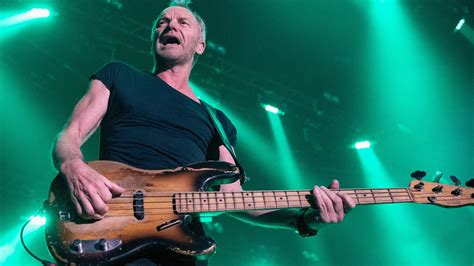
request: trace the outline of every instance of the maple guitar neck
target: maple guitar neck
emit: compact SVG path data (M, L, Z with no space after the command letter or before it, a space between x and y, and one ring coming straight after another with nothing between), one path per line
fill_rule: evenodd
M310 194L309 190L263 190L261 191L221 192L180 192L174 194L176 213L227 212L280 209L291 208L302 208L311 207L308 201ZM341 191L352 197L356 204L363 205L397 203L409 203L407 202L426 204L432 204L444 207L459 207L469 205L473 205L474 195L471 188L463 188L415 180L410 183L410 188L389 188L367 189L331 189L331 191Z
M309 190L265 190L263 191L222 192L184 192L175 194L176 205L176 212L181 213L216 212L248 211L255 210L266 210L292 208L300 208L311 207L308 202ZM341 191L352 197L356 203L360 205L375 204L391 203L414 202L413 197L407 188L383 188L381 189L338 189L340 190L330 189L333 191Z

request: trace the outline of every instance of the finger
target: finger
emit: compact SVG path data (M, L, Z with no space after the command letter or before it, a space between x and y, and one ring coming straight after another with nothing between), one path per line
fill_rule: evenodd
M321 194L319 187L315 186L313 189L312 194L313 197L312 198L310 203L311 203L313 209L320 211L326 211L326 208L323 200L320 194Z
M97 192L101 199L106 203L112 199L112 194L108 188L105 184L101 184L97 189Z
M98 193L92 193L90 196L91 201L90 201L94 210L94 213L99 215L102 216L108 211L108 207L104 201L102 199Z
M115 183L111 181L104 177L103 178L104 183L113 195L119 195L123 193L126 190Z
M354 207L355 209L356 204L353 198L350 196L342 192L339 192L337 193L342 200L343 201L344 211L346 214L352 210Z
M331 222L330 212L329 211L326 206L325 201L322 195L323 194L322 190L318 187L316 186L313 190L315 201L316 199L316 203L314 208L319 211L319 215L321 222L327 223Z
M75 205L76 211L79 216L81 216L83 212L80 202L76 199L76 197L71 194L71 198L74 205Z
M333 203L329 197L326 193L326 192L321 189L323 186L320 187L321 195L321 196L327 209L329 218L330 218L330 222L334 222L334 223L338 222L338 218L334 209Z
M338 180L336 179L334 179L329 186L330 189L339 189L340 185Z
M87 196L83 193L82 192L79 198L82 208L83 211L81 217L85 219L101 219L102 217L94 212L94 209Z
M337 218L337 222L341 222L343 220L345 212L344 214L344 211L343 200L335 193L324 187L321 187L321 188L326 194L330 199Z

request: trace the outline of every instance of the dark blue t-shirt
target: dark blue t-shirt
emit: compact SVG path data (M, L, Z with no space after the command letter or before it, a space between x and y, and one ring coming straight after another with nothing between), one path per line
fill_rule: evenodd
M107 111L101 123L100 154L100 160L111 160L125 163L143 169L160 169L173 168L209 159L211 145L215 151L217 134L204 106L196 102L173 88L156 76L150 73L139 71L128 65L120 62L110 62L105 65L89 78L101 80L110 92ZM217 113L232 146L236 145L236 130L232 123L219 109Z

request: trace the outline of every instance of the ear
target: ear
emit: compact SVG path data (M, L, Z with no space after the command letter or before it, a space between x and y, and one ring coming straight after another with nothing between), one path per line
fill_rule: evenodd
M198 55L202 55L204 53L206 46L206 42L201 38L200 37L198 45L196 49L197 50L195 50Z

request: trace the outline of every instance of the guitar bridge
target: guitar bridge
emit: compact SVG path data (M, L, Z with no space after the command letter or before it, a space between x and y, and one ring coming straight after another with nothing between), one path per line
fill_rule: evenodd
M157 231L161 231L173 226L177 225L182 223L182 220L179 218L178 218L166 222L156 227Z
M80 255L78 254L104 253L115 249L122 245L122 239L115 239L107 240L102 238L98 240L81 240L77 239L72 242L69 246L69 251L73 254Z

